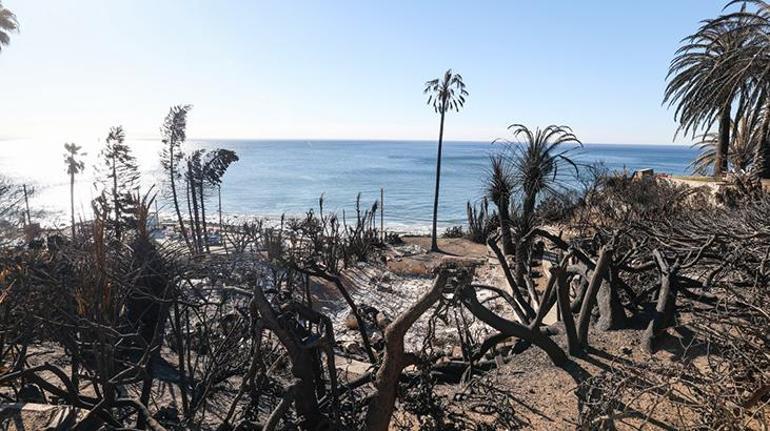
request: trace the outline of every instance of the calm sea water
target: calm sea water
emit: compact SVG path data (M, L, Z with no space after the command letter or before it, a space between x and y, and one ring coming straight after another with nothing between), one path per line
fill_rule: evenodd
M228 140L190 142L187 147L229 148L237 152L241 160L227 172L222 189L222 208L230 216L256 215L277 218L283 213L298 214L317 206L319 196L324 193L326 210L351 211L357 194L361 193L363 204L367 206L379 198L380 188L385 190L385 224L395 229L424 230L431 221L436 151L436 142L376 141L245 141ZM69 204L69 184L63 162L63 148L59 142L6 141L1 143L0 172L18 181L33 185L37 191L30 205L46 211L48 223L65 223L68 218ZM439 218L442 226L464 223L466 201L476 202L483 194L483 181L490 154L504 149L503 145L478 142L447 142L444 147ZM583 163L603 162L611 169L629 169L652 168L657 172L684 174L696 152L688 146L588 144L572 156ZM160 143L151 141L131 142L141 166L143 187L155 184L162 189L163 178L158 161ZM85 145L87 169L78 179L76 191L78 212L88 214L88 202L95 196L93 168L100 145ZM170 207L161 201L160 212L168 214ZM216 208L216 197L212 197L208 209Z

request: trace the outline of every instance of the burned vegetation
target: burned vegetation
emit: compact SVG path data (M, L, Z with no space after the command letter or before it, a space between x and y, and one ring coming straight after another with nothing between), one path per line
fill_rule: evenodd
M376 309L365 303L367 289L378 289L386 275L395 296L405 294L387 268L404 244L391 245L377 228L375 206L339 216L320 207L301 217L270 223L260 220L226 224L221 231L227 248L186 247L183 242L155 242L148 228L153 196L131 195L129 224L110 218L114 211L96 211L93 222L79 224L75 236L51 235L46 240L3 250L0 307L3 413L32 424L54 410L61 426L79 429L180 429L240 430L405 429L468 430L538 428L549 422L558 429L761 429L766 424L770 381L768 362L770 231L770 199L765 192L732 186L730 206L709 191L676 185L668 179L592 171L582 191L560 200L543 200L522 223L523 212L512 209L509 253L500 240L499 219L488 210L469 210L476 238L486 232L486 256L434 258L414 297L402 306ZM566 400L556 416L539 409L551 399ZM381 278L364 282L355 275L370 269Z
M93 220L73 224L61 232L24 229L26 239L2 247L0 281L0 391L2 418L10 428L201 430L482 430L556 427L560 429L764 429L770 397L768 362L770 231L770 197L752 177L736 175L718 190L680 185L666 176L640 176L577 165L569 156L580 144L569 128L556 126L532 130L520 125L511 126L514 139L491 163L485 197L478 206L468 205L468 239L458 238L460 231L442 240L443 253L430 253L415 239L381 231L381 202L366 207L358 196L352 212L328 212L321 196L317 207L300 216L275 219L206 219L206 200L221 192L222 176L238 156L227 150L181 152L188 106L172 108L162 130L166 138L163 156L176 221L159 230L153 191L141 195L118 176L133 166L118 129L105 156L107 172L104 190L93 206ZM18 214L19 194L10 183L0 191L1 213ZM66 158L72 180L83 169L74 146ZM579 187L565 187L564 174L577 175Z

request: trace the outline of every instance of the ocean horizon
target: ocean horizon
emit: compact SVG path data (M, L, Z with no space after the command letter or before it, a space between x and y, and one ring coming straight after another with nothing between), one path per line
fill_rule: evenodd
M435 141L379 140L267 140L207 139L189 141L182 148L186 151L198 148L227 148L235 151L241 159L227 171L222 187L222 210L226 218L261 217L277 220L281 215L296 216L318 207L319 197L323 194L325 211L334 211L351 217L357 195L361 193L361 207L367 208L380 197L380 189L384 190L385 226L393 231L426 232L431 222L437 145ZM62 144L29 140L5 140L3 146L5 151L0 156L0 171L14 182L27 184L37 191L30 201L31 208L44 211L43 225L65 225L69 219L69 181L63 161ZM441 228L466 223L466 201L478 202L484 195L484 180L491 154L505 150L504 144L475 141L449 141L444 144L442 162L439 222ZM610 170L651 168L655 171L675 175L687 174L697 150L685 145L615 144L586 144L572 153L573 159L582 164L602 163ZM159 194L159 211L163 217L171 216L172 209L163 195L165 178L159 164L160 141L144 140L130 141L139 165L143 191L154 185ZM82 145L86 154L86 171L76 179L76 212L84 218L89 218L91 200L97 195L95 169L101 144ZM217 195L206 203L212 214L217 208Z

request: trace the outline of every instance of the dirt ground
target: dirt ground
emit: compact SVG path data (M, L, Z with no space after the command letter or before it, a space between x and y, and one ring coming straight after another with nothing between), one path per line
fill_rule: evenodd
M436 265L446 256L458 257L475 258L486 260L493 256L485 245L474 243L464 238L439 238L438 243L440 252L430 252L431 240L429 236L405 236L401 238L405 244L394 248L395 252L391 255L387 261L388 270L401 275L430 276Z
M631 328L617 331L599 331L592 327L589 338L591 347L585 356L573 358L563 367L555 367L543 351L533 347L509 358L505 363L485 376L502 395L498 403L506 403L514 413L518 428L549 431L578 429L579 412L583 407L577 391L581 381L621 367L632 371L655 363L663 368L680 360L684 342L673 334L662 351L653 356L645 352L641 344L645 324L637 321ZM502 287L507 286L496 260L485 245L476 244L464 239L443 239L439 240L440 253L429 252L430 237L403 237L404 243L385 250L383 261L358 264L344 272L343 278L354 301L379 310L389 319L393 319L428 289L432 280L433 268L446 256L477 259L481 264L476 273L477 281ZM317 309L332 317L341 351L336 361L340 375L354 378L368 371L369 365L360 359L360 333L348 326L349 309L334 287L316 280L312 286ZM651 399L617 400L630 406L628 417L618 418L618 429L672 430L682 428L682 419L676 406ZM456 357L457 336L455 327L444 327L436 329L433 345ZM412 327L405 340L408 350L421 351L428 328L425 316ZM65 365L61 349L40 347L32 363L50 362ZM465 388L465 384L439 386L437 392L452 399ZM558 322L552 327L559 332L553 338L566 352L567 342ZM164 383L165 399L175 403L174 383ZM489 334L489 328L475 321L472 328L480 338ZM211 415L221 416L228 400L222 399L220 405L211 406ZM460 409L471 408L467 403L459 402L448 408ZM234 393L238 382L232 381L224 393ZM512 318L504 309L494 309L502 315ZM654 408L656 413L653 417L647 417L647 410ZM486 412L478 413L478 421L484 422ZM701 357L688 357L693 361L705 360ZM382 337L375 328L373 338ZM173 355L169 355L169 362L173 363Z
M581 381L609 370L623 369L632 370L655 364L663 369L680 359L686 342L680 339L673 329L665 348L655 355L648 354L641 345L645 326L644 322L631 322L631 328L615 331L590 330L591 347L585 356L574 358L564 367L555 367L541 349L530 348L512 358L501 367L489 373L488 378L500 390L506 394L521 428L539 430L573 430L577 428L581 406L577 391ZM396 315L416 297L422 289L427 289L432 269L446 256L473 258L486 262L477 269L477 281L507 287L497 261L485 245L477 244L464 239L439 239L440 253L427 252L430 246L430 237L411 236L403 238L404 244L388 252L386 260L386 269L394 274L391 288L398 294L403 291L398 286L409 286L410 294L398 299L382 298L380 305L388 308L388 314ZM683 416L677 407L650 395L649 399L617 400L628 405L627 416L617 420L618 429L672 430L682 428ZM410 333L408 343L418 346L425 327L418 322ZM566 351L567 343L560 322L551 327L560 332L552 338ZM443 386L440 392L451 398L463 389L463 385ZM547 280L547 276L538 279L538 288L542 290ZM654 407L655 414L649 418L646 411ZM546 275L546 267L533 268ZM687 360L699 361L704 358L691 357ZM484 421L483 415L479 415L479 421ZM450 344L450 334L445 341Z

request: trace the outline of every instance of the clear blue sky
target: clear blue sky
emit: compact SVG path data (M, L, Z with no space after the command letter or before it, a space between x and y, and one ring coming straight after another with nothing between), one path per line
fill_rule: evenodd
M421 95L424 81L438 76L450 66L463 75L471 95L463 112L448 117L447 139L489 140L505 136L505 126L514 122L532 125L569 124L585 142L632 143L671 143L675 129L672 112L661 106L667 67L680 39L696 29L700 20L718 15L725 1L711 0L603 1L373 1L129 0L3 0L4 5L17 14L22 30L0 55L0 138L45 137L64 140L101 138L112 124L123 124L131 137L154 137L170 104L194 103L188 134L196 138L312 138L436 139L438 120Z

